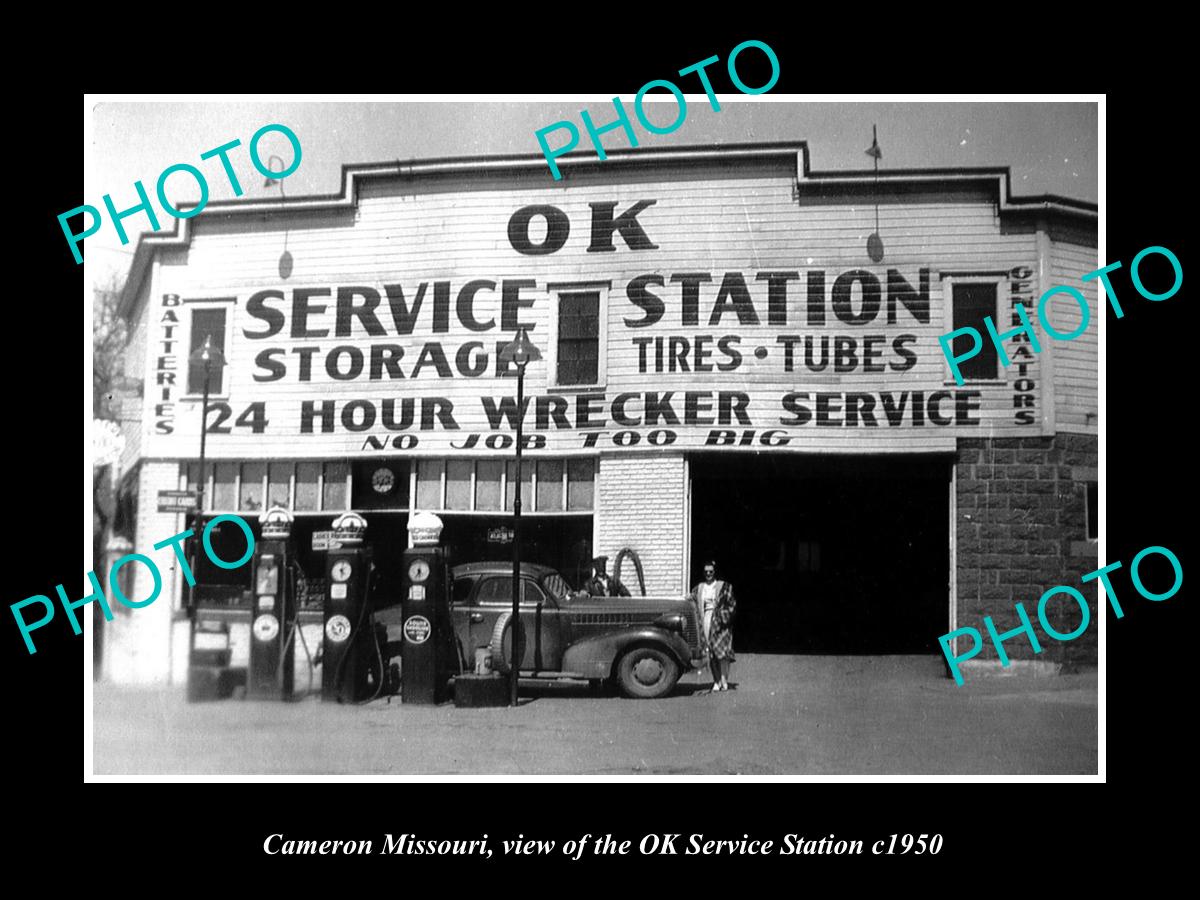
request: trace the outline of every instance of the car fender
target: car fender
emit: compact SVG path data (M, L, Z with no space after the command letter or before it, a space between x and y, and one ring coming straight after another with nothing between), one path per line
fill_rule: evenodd
M562 670L590 678L607 679L613 674L614 661L632 644L646 643L662 647L672 654L685 672L691 668L689 646L681 635L673 631L651 625L637 625L583 639L569 646L563 654Z

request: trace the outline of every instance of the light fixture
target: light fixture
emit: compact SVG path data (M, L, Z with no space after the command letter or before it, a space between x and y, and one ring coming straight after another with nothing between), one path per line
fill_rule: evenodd
M211 334L207 334L202 345L188 355L189 363L203 368L203 377L200 422L199 467L197 482L197 501L195 517L192 529L195 536L201 534L204 526L204 519L206 475L206 450L207 416L209 402L211 375L214 369L219 373L227 362L221 348L214 344ZM196 613L196 581L189 578L189 591L188 608L189 630L188 656L189 664L195 657L197 624Z
M523 372L523 368L527 363L541 359L542 355L536 346L530 341L525 326L520 326L513 340L504 346L500 351L499 359L509 366L516 366L518 370Z
M874 197L875 229L869 236L867 242L867 249L868 255L873 262L878 263L884 259L884 249L882 240L879 233L879 223L878 166L882 153L877 140L877 128L873 124L873 141L871 146L864 152L873 158L874 164Z
M278 263L278 271L281 279L286 280L292 274L294 266L294 260L287 248L288 236L288 230L285 224L284 233L284 248ZM268 176L264 182L264 187L269 188L275 185L280 187L281 199L286 199L283 182ZM269 171L274 172L273 162L277 160L281 166L280 171L284 169L283 160L278 156L273 154L268 158L267 165Z
M523 392L525 369L528 363L542 358L539 349L530 341L525 327L520 325L513 340L502 348L498 358L508 366L517 366L517 398L515 460L515 475L513 497L513 548L511 632L510 707L518 706L518 690L519 668L523 651L523 627L519 612L521 553L521 510L523 423L524 403Z

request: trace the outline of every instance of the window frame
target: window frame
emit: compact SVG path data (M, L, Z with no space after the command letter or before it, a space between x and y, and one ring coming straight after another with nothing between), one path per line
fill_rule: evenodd
M1011 293L1007 273L982 272L977 274L963 273L942 275L943 307L943 334L948 334L955 329L954 320L954 286L967 286L979 284L990 284L995 286L996 299L992 319L996 323L998 331L1012 329L1011 325L1006 324L1009 320L1007 313L1011 313ZM997 352L997 373L994 377L974 378L963 373L963 385L994 385L1001 386L1007 384L1007 369ZM941 353L943 382L945 386L958 386L945 353ZM980 334L986 348L990 343L990 336L985 332ZM1002 310L1006 312L1005 316L999 315Z
M259 518L269 509L270 465L289 466L289 512L294 516L327 516L349 511L353 473L351 461L338 458L319 460L289 458L285 459L237 458L206 461L204 493L206 504L205 515L235 514L244 518L249 517ZM316 487L318 504L316 509L298 510L294 508L297 490L297 467L301 464L314 464L318 466ZM264 506L259 509L241 508L242 486L244 482L243 467L248 464L266 466L264 476L259 480L264 492ZM347 475L344 481L347 501L341 506L326 506L324 499L328 468L334 465L347 465ZM235 468L232 490L235 501L233 508L219 508L214 505L218 465L229 465ZM191 490L191 471L194 466L198 473L198 460L185 459L179 461L178 484L180 490Z
M183 354L182 367L184 374L184 384L179 400L184 401L200 402L203 398L203 390L192 392L190 388L190 376L191 372L190 355L196 348L192 346L195 329L195 312L219 310L225 313L225 330L223 343L220 349L226 360L226 365L222 367L220 390L209 392L209 401L230 399L229 381L231 367L229 363L230 338L234 325L234 312L236 305L236 297L208 298L184 299L180 303L188 312L187 316L186 341L182 344L186 349Z
M413 478L409 512L427 511L442 515L503 516L512 513L512 489L515 463L512 459L455 457L424 457L413 461L410 471ZM529 484L529 499L523 506L523 515L542 516L586 516L595 514L595 485L597 478L597 465L594 457L565 456L525 459L522 474ZM470 483L471 488L469 509L447 508L448 481L447 474L450 462L469 462L471 466ZM592 506L588 508L570 508L570 465L578 460L591 461L593 491ZM500 478L500 508L482 508L478 507L479 465L498 463ZM538 491L541 485L547 483L540 476L541 463L556 462L562 465L561 473L554 479L561 506L543 510L538 502ZM438 506L424 505L418 502L421 480L419 476L420 466L426 463L439 464Z
M548 326L548 347L545 355L548 370L547 385L561 391L578 391L583 392L606 388L607 382L608 308L612 282L608 280L598 281L556 282L547 285L547 292L551 302ZM598 309L597 362L597 380L592 383L561 383L559 377L559 322L563 294L597 293L599 297Z
M477 578L477 583L473 588L469 599L465 605L478 608L497 608L510 609L512 601L511 592L501 599L480 599L485 587L495 580L511 590L511 574L499 575L492 573L481 573ZM535 578L525 574L520 574L521 596L518 606L533 608L544 605L551 599L546 591L540 586ZM531 588L534 596L541 599L530 600Z

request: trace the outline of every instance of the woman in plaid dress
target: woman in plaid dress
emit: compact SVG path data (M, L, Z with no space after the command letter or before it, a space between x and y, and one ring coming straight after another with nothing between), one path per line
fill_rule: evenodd
M732 586L729 582L715 579L716 563L710 560L704 564L704 580L696 585L691 593L691 599L701 612L703 633L708 649L710 667L713 679L712 692L729 691L728 678L731 664L735 659L732 643L732 622L737 608Z

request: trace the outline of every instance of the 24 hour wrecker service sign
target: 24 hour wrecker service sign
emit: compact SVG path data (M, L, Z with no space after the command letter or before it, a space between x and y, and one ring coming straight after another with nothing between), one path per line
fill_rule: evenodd
M511 450L518 416L522 416L526 448L560 453L654 449L881 451L952 450L956 436L1039 435L1045 426L1039 358L1014 337L1010 365L990 380L955 385L936 338L952 327L946 306L955 278L993 285L1002 312L1041 293L1034 234L1002 234L995 203L948 200L885 206L880 213L888 257L874 265L864 251L874 212L860 204L797 205L792 178L762 172L744 177L530 190L471 184L450 193L363 179L352 213L279 210L269 217L196 218L181 248L161 250L142 291L150 307L145 435L147 455L188 456L198 446L200 375L187 357L207 333L224 351L228 365L212 377L207 429L210 451L249 458L366 456L393 453L464 455ZM522 325L543 356L526 369L523 409L517 410L515 372L499 354ZM285 246L296 262L288 279L280 278L276 260Z

